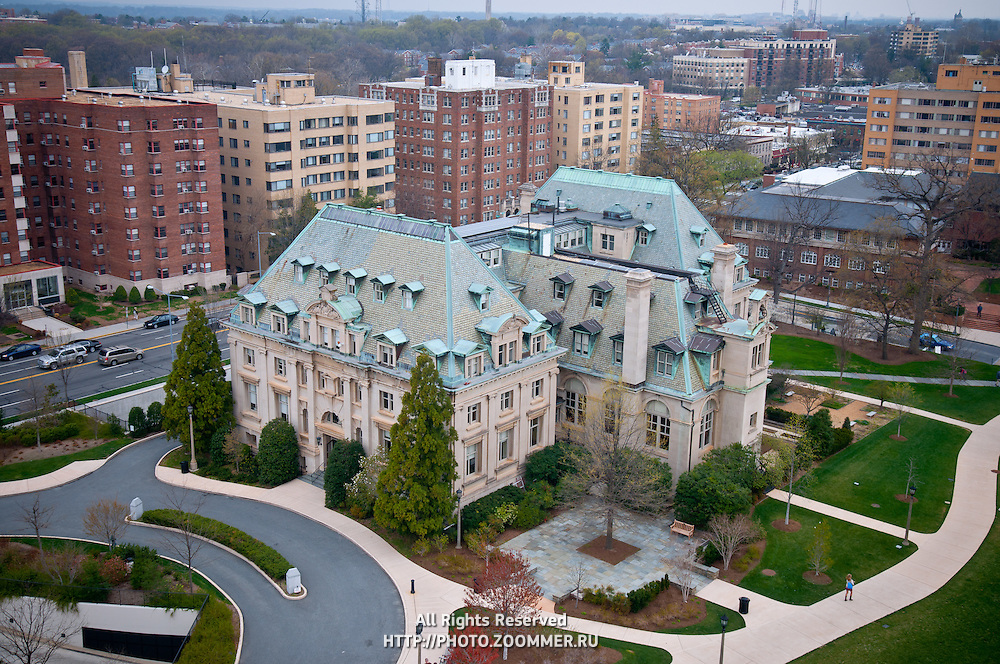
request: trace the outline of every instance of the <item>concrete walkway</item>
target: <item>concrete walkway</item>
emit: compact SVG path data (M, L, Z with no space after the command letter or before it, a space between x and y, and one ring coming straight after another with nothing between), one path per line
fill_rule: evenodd
M726 661L765 664L786 663L824 644L924 598L945 585L975 553L987 535L997 511L995 469L1000 451L1000 416L983 425L974 425L913 408L916 414L968 428L972 433L958 456L952 505L941 528L934 534L910 533L919 549L899 564L869 579L859 579L855 589L855 601L844 604L839 593L807 607L788 605L756 594L723 581L713 581L697 595L735 611L741 596L751 597L751 613L745 617L747 627L727 635ZM390 577L403 600L407 633L413 633L417 615L448 613L461 606L467 588L431 573L405 558L381 538L353 520L323 507L323 490L298 480L270 490L213 480L157 466L156 478L166 483L201 491L242 497L295 512L342 534L376 560ZM572 630L668 649L678 664L714 663L719 657L719 635L691 636L667 635L572 618L568 621ZM900 527L795 496L794 504L886 533L901 536ZM404 647L399 660L400 664L416 661L416 653ZM60 478L37 478L33 491ZM874 403L878 400L842 392L844 397ZM444 627L426 627L425 634L444 633ZM425 649L424 657L434 660L442 653ZM785 494L772 492L780 500Z
M916 377L865 373L846 372L842 375L845 379L880 380L888 382L946 385L952 382L957 386L995 387L996 383L992 380L976 380L956 379L952 381L947 378ZM794 370L783 370L778 372L790 376L813 377L826 377L839 378L841 374L837 371L817 371L805 369L796 369Z

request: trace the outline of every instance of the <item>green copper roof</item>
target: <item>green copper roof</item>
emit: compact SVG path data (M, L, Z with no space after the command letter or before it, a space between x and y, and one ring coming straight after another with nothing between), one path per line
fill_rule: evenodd
M330 304L345 321L353 321L362 315L363 309L358 301L355 297L346 295L340 297L335 301Z
M259 306L264 304L268 301L264 294L259 291L253 291L247 294L243 297L247 302L255 306Z
M313 266L316 263L312 256L303 256L293 260L293 262L298 264L305 268Z
M422 292L424 288L423 284L419 281L414 281L403 284L400 288L409 291L413 293L417 293Z
M355 268L346 272L347 275L356 279L361 279L367 276L367 272L364 268Z
M439 339L431 339L416 346L415 348L419 350L424 350L434 356L439 357L448 353L447 345Z
M405 334L399 328L395 328L375 336L384 339L397 346L405 344L408 340Z
M485 317L476 327L477 330L483 333L491 336L495 335L503 324L513 317L513 314L509 313L496 317Z
M335 261L331 261L318 265L319 269L326 271L328 273L333 273L338 272L341 268L339 264Z
M273 307L288 316L296 315L300 310L292 299L287 299L273 305Z

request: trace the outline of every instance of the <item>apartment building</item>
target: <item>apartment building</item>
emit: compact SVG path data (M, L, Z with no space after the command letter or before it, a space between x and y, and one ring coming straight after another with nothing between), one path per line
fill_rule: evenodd
M268 229L282 212L292 212L307 192L316 202L349 202L357 193L377 196L387 210L394 207L395 134L394 107L392 101L315 95L314 73L282 73L270 74L250 87L190 91L186 93L170 92L169 99L213 104L217 110L218 147L226 257L225 266L230 273L251 272L267 265ZM257 255L258 238L263 256Z
M22 147L22 172L29 255L64 266L68 282L99 290L136 286L142 291L147 285L166 292L197 286L209 288L226 283L216 142L215 108L212 104L166 102L135 94L110 94L72 90L59 98L15 100L14 104Z
M558 359L558 435L573 439L582 423L604 417L600 399L611 386L621 386L626 394L624 406L644 423L647 452L669 463L675 477L695 466L708 451L738 442L757 446L761 436L771 330L768 293L757 288L734 244L726 244L672 180L562 167L536 193L526 186L522 209L532 210L531 216L463 227L455 230L531 312L538 312L549 325L556 344L569 350Z
M1000 63L993 63L983 62L968 56L962 56L959 64L942 64L938 66L936 87L940 90L962 90L980 92L995 92L1000 91Z
M22 48L22 55L16 56L14 63L0 63L0 81L2 85L0 96L5 101L20 98L47 98L60 97L65 89L65 69L61 64L53 63L50 57L44 55L44 50L36 48Z
M945 158L956 175L971 172L1000 174L1000 91L994 92L936 88L928 85L900 83L872 88L868 111L862 160L863 166L924 168Z
M429 75L398 82L361 84L362 98L396 103L396 209L417 218L433 218L455 226L518 213L518 187L523 183L542 183L551 173L552 151L552 86L545 81L497 77L494 60L429 60Z
M749 60L744 54L742 49L718 48L699 49L692 53L673 56L673 86L702 92L740 95L749 84Z
M832 81L838 72L841 60L836 55L836 39L829 38L826 29L794 30L791 40L781 38L748 40L739 42L748 60L747 84L760 88L789 85L789 89L796 86L810 86L819 85Z
M920 28L919 19L914 20L914 16L910 16L902 29L893 31L890 36L889 49L896 53L907 51L927 57L935 57L937 53L939 34L937 30L925 30Z
M236 423L247 444L256 447L262 427L276 417L290 421L298 432L301 463L304 473L323 468L335 439L359 440L369 455L391 446L390 429L399 414L413 364L419 352L436 357L441 377L456 409L452 423L459 435L454 448L459 477L455 484L471 500L519 480L528 454L553 443L556 431L557 359L567 351L554 343L546 318L526 308L447 224L328 203L252 289L241 296L228 324Z
M623 173L631 172L636 167L641 146L643 121L642 86L604 83L588 83L585 79L585 62L569 61L550 61L548 65L549 84L553 86L553 110L555 118L552 146L552 162L556 167L566 165Z
M716 131L719 125L721 104L721 97L714 95L706 95L664 92L664 80L650 79L649 87L643 94L644 118L645 127L652 126L654 120L661 129L683 131Z

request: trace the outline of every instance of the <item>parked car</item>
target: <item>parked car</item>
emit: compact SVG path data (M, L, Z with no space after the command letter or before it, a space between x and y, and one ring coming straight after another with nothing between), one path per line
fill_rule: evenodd
M176 315L168 314L159 314L149 319L144 322L144 327L148 329L157 328L166 325L175 324L180 320Z
M72 364L80 364L84 362L87 351L82 345L76 344L52 348L49 352L39 357L37 361L40 368L48 370Z
M937 334L931 333L922 333L919 339L921 347L930 348L939 347L943 350L954 350L954 343L951 342Z
M102 350L98 359L99 363L106 366L114 366L120 363L126 362L134 360L139 360L143 358L143 353L141 350L131 347L116 346Z
M0 360L9 361L21 358L38 355L41 351L41 346L37 344L16 344L0 353Z
M100 350L102 347L102 342L98 340L94 339L82 339L75 342L80 345L86 348L88 354Z

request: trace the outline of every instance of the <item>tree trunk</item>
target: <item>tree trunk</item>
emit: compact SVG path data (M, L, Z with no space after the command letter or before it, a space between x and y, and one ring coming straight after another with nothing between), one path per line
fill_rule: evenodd
M609 509L606 517L606 534L605 549L610 551L613 547L613 526L614 516L612 511Z

